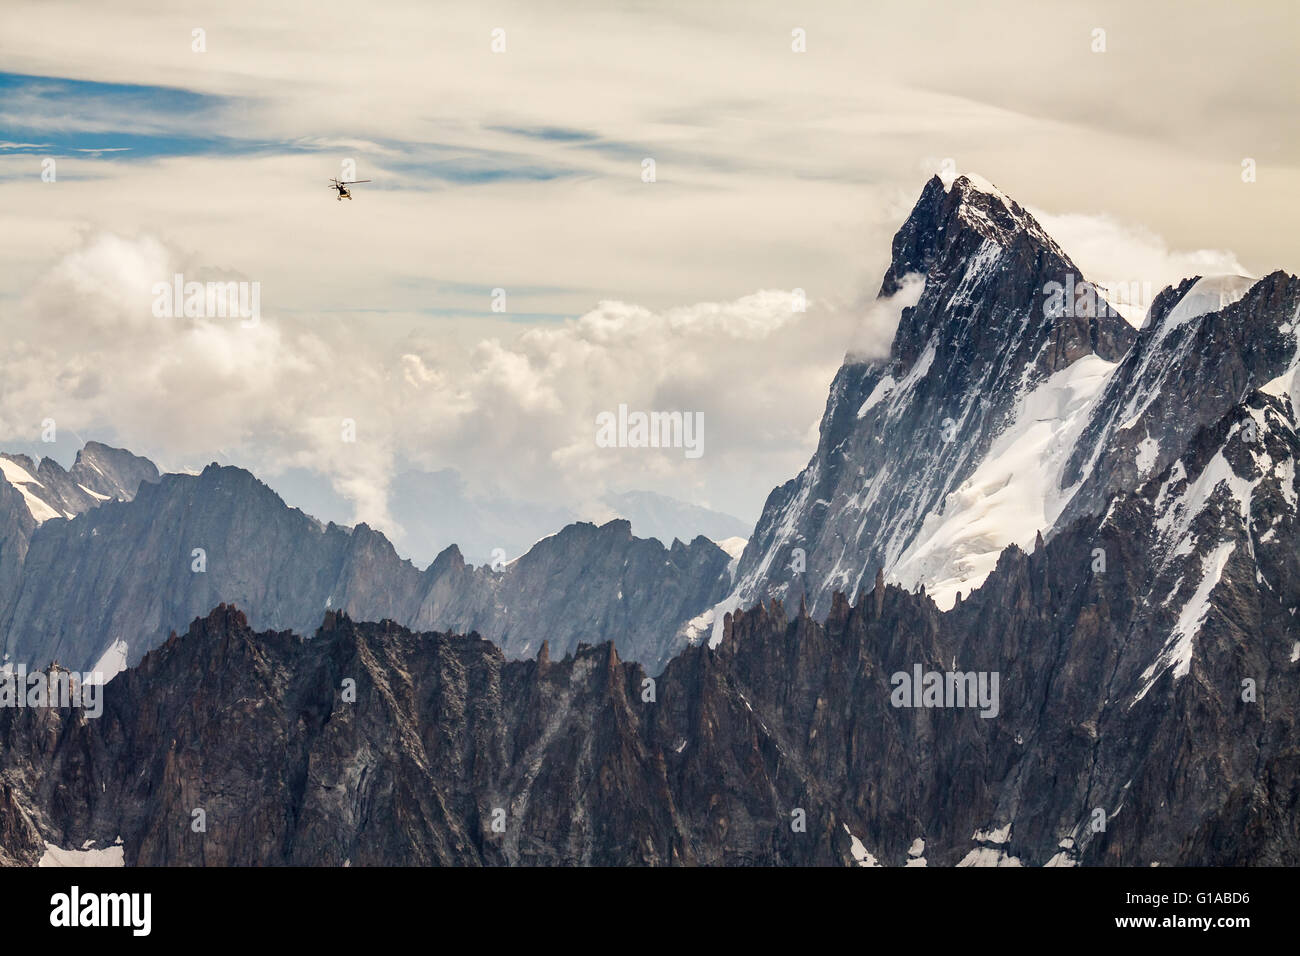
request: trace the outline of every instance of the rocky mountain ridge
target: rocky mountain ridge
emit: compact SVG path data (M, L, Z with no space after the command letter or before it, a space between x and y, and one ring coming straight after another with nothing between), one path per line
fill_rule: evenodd
M836 591L857 594L882 566L887 579L913 589L923 587L945 608L981 584L1006 546L1030 547L1039 533L1049 538L1080 517L1101 513L1117 493L1128 492L1178 458L1192 434L1295 365L1300 281L1279 271L1258 281L1233 277L1193 278L1160 293L1140 331L1128 325L1027 211L987 182L960 176L948 187L935 177L894 239L893 261L880 289L882 299L907 295L889 359L869 362L846 359L831 388L817 449L803 473L772 492L738 567L735 589L710 614L716 640L725 611L777 596L790 608L802 594L815 615L825 614Z
M656 671L687 642L682 626L723 595L731 556L704 537L666 548L656 540L634 538L627 520L614 520L600 527L578 522L538 542L523 556L499 568L469 566L452 545L423 572L399 556L384 536L363 523L352 529L320 522L289 506L246 470L213 464L198 475L169 474L142 484L133 500L109 500L66 521L22 522L24 502L14 499L7 513L25 546L7 567L7 539L0 543L0 563L8 583L0 615L9 660L39 667L55 660L75 670L92 670L109 661L135 664L174 629L222 602L238 602L261 628L309 631L328 608L343 610L361 620L393 619L416 629L474 630L503 646L508 654L530 656L545 639L561 653L617 631L620 652Z
M0 841L10 862L34 862L47 848L122 845L129 865L522 865L545 864L1220 865L1300 863L1300 674L1295 463L1300 445L1288 400L1257 391L1218 422L1197 432L1188 453L1098 518L1080 520L1029 552L1007 548L983 587L949 611L880 579L852 604L838 593L824 623L774 603L727 616L719 644L688 647L655 679L606 643L554 658L545 644L533 660L507 660L499 647L475 637L412 633L388 620L364 625L332 610L310 640L286 632L254 633L242 613L223 605L104 687L104 714L93 721L74 709L0 709ZM963 706L897 706L895 680L918 669L999 674L996 713ZM1202 595L1206 613L1186 622L1175 599L1186 590Z

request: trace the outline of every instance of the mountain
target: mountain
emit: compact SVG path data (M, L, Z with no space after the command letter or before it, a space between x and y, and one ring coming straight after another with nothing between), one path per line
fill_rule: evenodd
M570 509L546 506L523 501L498 493L478 494L456 469L443 469L435 472L409 470L396 473L389 490L389 508L400 532L395 534L394 543L401 553L421 565L429 564L444 550L454 544L467 559L477 564L510 559L525 553L534 543L579 519Z
M71 518L109 500L131 500L142 482L158 482L159 474L152 461L129 452L92 441L87 443L77 454L72 468L66 471L52 458L42 458L38 466L29 456L0 453L0 473L8 484L20 492L33 520L38 524L53 517Z
M521 556L537 541L578 520L601 524L616 517L628 519L636 536L657 539L670 548L673 540L690 541L701 535L715 541L747 536L752 527L731 515L652 492L637 490L605 493L582 509L517 498L499 489L474 485L452 467L435 471L401 468L394 473L386 492L392 524L386 533L399 553L419 566L426 566L453 543L469 563L489 565ZM353 512L352 503L335 493L327 477L309 469L291 469L267 480L287 502L323 520L347 521Z
M662 494L645 491L609 492L601 500L615 515L629 520L634 534L643 537L655 538L668 545L674 539L689 541L700 535L718 543L737 538L746 539L753 527L730 514L688 503Z
M396 475L390 490L390 510L400 531L392 541L400 552L418 564L427 564L453 543L469 562L480 564L512 559L527 552L535 542L574 522L590 520L590 516L568 508L543 505L496 493L477 494L454 468L435 472L405 471ZM674 540L691 541L701 535L715 542L748 535L751 528L734 516L656 493L636 490L603 494L593 510L604 512L603 521L622 517L630 522L633 534L641 538L653 538L670 547Z
M556 655L567 654L580 645L611 640L619 654L656 674L688 643L686 624L720 600L730 582L731 555L701 535L688 545L676 540L669 549L656 540L635 537L627 520L617 519L598 527L580 521L537 543L528 553L497 572L468 566L452 546L429 567L422 603L411 619L415 628L447 628L463 633L475 632L500 645L509 657L532 657L545 642Z
M652 684L640 665L621 661L612 644L580 645L560 660L543 644L533 660L512 660L483 639L407 631L390 621L358 623L332 610L309 640L286 632L253 633L244 614L224 604L103 688L103 715L94 720L68 708L0 708L0 851L9 862L31 864L52 848L121 847L129 865L356 865L753 864L941 866L1300 865L1300 642L1293 614L1300 601L1296 466L1300 443L1289 388L1293 374L1252 392L1220 420L1197 430L1179 459L1098 516L1076 521L1030 552L1008 547L980 589L945 613L926 596L877 581L854 605L838 594L824 623L774 603L725 617L721 641L686 648ZM992 708L895 706L896 675L952 669L1000 677ZM200 808L206 830L191 827Z
M1300 597L1294 466L1300 446L1289 400L1257 391L1222 420L1197 432L1186 455L1098 519L1078 521L1030 554L1008 547L982 588L945 614L928 597L877 581L853 606L838 594L824 623L773 604L726 616L720 642L687 647L652 684L639 664L622 662L612 644L580 645L560 660L543 643L533 660L507 660L498 646L476 638L407 631L390 621L364 624L332 611L309 640L287 632L253 633L244 614L224 604L103 688L103 716L52 708L0 708L0 845L9 862L32 863L50 848L122 847L128 865L521 865L542 864L1227 865L1300 863L1299 646L1291 613ZM951 667L1000 677L993 708L894 706L895 675ZM1098 545L1111 556L1105 570L1095 571ZM1242 693L1246 676L1260 697Z
M38 465L25 455L0 454L0 634L4 630L12 605L21 586L22 572L32 537L38 527L53 518L71 518L97 507L104 501L130 501L142 483L158 482L159 476L156 467L146 459L92 440L77 453L73 466L66 471L51 458L43 458Z
M865 362L848 357L832 384L817 449L801 475L772 492L738 567L736 588L711 614L716 639L724 611L765 599L805 597L814 616L825 615L835 592L857 595L880 567L888 580L925 591L944 609L981 584L1010 544L1029 549L1040 533L1049 538L1070 521L1105 510L1112 497L1172 463L1197 429L1216 421L1249 392L1285 371L1295 354L1294 318L1296 280L1280 272L1258 281L1234 277L1193 278L1160 294L1140 331L1128 324L1029 213L990 184L974 177L959 177L948 187L935 177L896 236L880 297L912 296L916 304L905 307L888 360Z
M1286 372L1296 356L1296 280L1280 271L1256 281L1237 276L1192 277L1157 296L1133 347L1110 376L1066 464L1063 481L1081 485L1065 516L1102 510L1115 492L1130 489L1173 462L1197 430L1220 419L1230 408L1244 401L1249 393Z
M847 359L832 383L817 450L801 475L775 490L739 559L703 538L670 547L635 538L627 520L567 526L500 570L472 566L450 547L421 572L372 529L320 525L237 468L142 483L134 498L36 524L33 481L0 481L0 528L28 537L25 559L0 549L0 575L18 571L6 632L17 661L88 660L126 644L132 666L102 689L102 717L67 708L0 708L0 862L32 863L48 852L120 845L127 864L353 864L1260 865L1300 865L1300 278L1196 276L1160 292L1139 329L1122 320L1027 211L987 182L931 180L897 237L880 296L901 306L901 320L887 360ZM167 621L193 620L184 636L163 636ZM206 550L206 570L190 570L196 541Z
M614 520L600 527L578 522L535 544L525 555L498 570L469 566L451 545L424 572L399 557L386 537L363 524L350 528L321 523L286 503L246 470L212 464L199 475L169 474L141 485L133 500L109 500L68 520L46 520L39 526L10 517L27 546L9 562L7 543L0 555L8 596L0 615L10 662L42 666L54 660L71 669L115 671L124 664L135 664L174 629L222 602L239 603L260 628L308 631L330 607L369 621L388 618L416 628L476 631L514 654L532 655L545 639L559 653L615 635L620 652L657 671L687 641L681 627L724 595L732 556L703 537L667 548L658 542L633 537L628 521Z

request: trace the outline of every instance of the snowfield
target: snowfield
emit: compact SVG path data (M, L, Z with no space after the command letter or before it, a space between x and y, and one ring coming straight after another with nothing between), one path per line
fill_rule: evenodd
M953 607L958 591L968 594L982 583L995 566L1000 552L1013 543L1031 552L1037 534L1051 528L1079 486L1060 488L1062 470L1115 364L1089 354L1047 379L1021 399L1014 421L998 437L973 475L946 498L942 510L927 516L919 533L886 578L911 590L922 584L941 610Z

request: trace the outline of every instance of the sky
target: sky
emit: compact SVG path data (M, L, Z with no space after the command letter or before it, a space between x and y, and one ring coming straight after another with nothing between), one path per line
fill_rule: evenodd
M893 236L930 175L944 168L980 173L1034 212L1090 279L1163 286L1193 273L1300 271L1298 14L1292 3L485 3L86 3L5 1L0 56L0 448L41 452L42 422L58 424L57 459L92 437L148 455L169 471L199 468L214 460L250 468L294 503L308 499L396 534L389 484L400 470L456 468L476 492L559 505L599 519L603 494L643 488L754 521L768 493L807 463L830 382L846 353L884 355L900 304L875 302ZM596 416L619 408L703 413L703 451L598 447ZM179 273L189 280L258 283L260 321L156 316L153 287ZM337 202L326 180L351 173L373 181Z

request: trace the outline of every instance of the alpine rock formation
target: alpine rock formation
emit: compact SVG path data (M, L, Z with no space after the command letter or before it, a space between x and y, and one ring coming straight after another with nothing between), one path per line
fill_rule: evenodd
M44 458L37 465L27 456L0 453L0 634L4 630L9 610L21 586L21 575L32 538L39 526L52 519L72 519L106 502L132 500L141 484L159 481L159 474L152 462L123 450L110 447L98 442L88 442L77 454L72 467L65 471L54 459Z
M364 524L351 528L322 523L286 503L247 470L213 464L198 474L158 474L152 464L122 451L89 444L67 475L48 458L38 468L25 458L2 458L5 479L0 484L0 631L9 663L40 667L56 662L73 670L115 673L221 602L237 604L259 628L310 631L330 608L367 620L391 619L413 628L479 632L515 656L532 656L545 640L560 654L613 635L620 653L657 671L687 643L681 625L705 611L725 593L734 557L701 535L688 544L636 538L627 520L615 519L599 527L578 521L539 541L523 555L498 567L470 566L452 544L423 571L399 556L385 536Z
M806 600L813 616L825 615L836 591L852 596L869 587L877 570L905 588L922 588L944 610L982 583L1008 545L1028 548L1069 520L1104 510L1110 499L1172 463L1197 429L1214 422L1249 392L1285 371L1295 352L1293 318L1287 310L1295 281L1280 272L1257 282L1239 277L1192 278L1157 297L1143 328L1135 330L1025 210L987 182L963 175L947 186L935 176L893 242L893 260L879 292L882 298L910 296L886 362L846 360L832 384L816 451L802 474L773 491L740 562L733 591L710 615L715 640L725 612L768 597Z
M26 460L10 459L0 489L0 581L7 648L16 661L83 668L124 642L126 669L103 687L103 715L92 720L75 708L0 708L0 861L27 864L72 848L116 848L127 864L822 864L917 866L1300 865L1300 484L1300 279L1279 272L1262 278L1192 277L1156 297L1139 329L1127 323L1027 211L986 182L931 179L898 235L880 294L902 310L889 358L873 363L849 356L832 383L817 450L801 475L775 490L738 560L704 538L670 547L633 537L627 521L566 527L503 568L472 567L451 547L420 572L371 529L320 525L238 468L160 477L119 469L116 489L77 477L93 506ZM191 548L205 547L206 571L192 572ZM188 826L198 805L210 821L202 834Z

